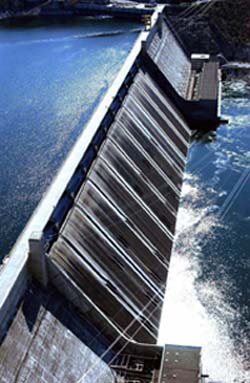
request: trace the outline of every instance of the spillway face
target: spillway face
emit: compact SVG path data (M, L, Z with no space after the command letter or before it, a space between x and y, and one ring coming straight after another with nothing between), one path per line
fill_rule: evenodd
M163 73L173 87L181 97L185 98L187 94L190 76L192 68L191 62L185 51L178 40L176 36L172 31L166 20L162 17L158 22L156 31L148 47L148 53Z
M184 120L158 84L151 78L146 69L140 68L108 132L64 222L57 239L48 252L49 273L51 282L72 301L99 328L111 336L121 335L125 338L139 342L156 343L174 233L175 225L190 134L190 130Z

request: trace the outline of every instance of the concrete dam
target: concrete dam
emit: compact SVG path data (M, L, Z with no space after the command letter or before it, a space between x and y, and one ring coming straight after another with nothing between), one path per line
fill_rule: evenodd
M162 8L152 15L152 28L142 32L114 83L100 104L12 251L0 275L1 360L0 382L120 382L132 383L201 382L200 348L169 345L162 347L156 344L164 296L187 153L192 129L214 129L220 120L220 81L218 61L206 55L194 55L190 58L170 25Z

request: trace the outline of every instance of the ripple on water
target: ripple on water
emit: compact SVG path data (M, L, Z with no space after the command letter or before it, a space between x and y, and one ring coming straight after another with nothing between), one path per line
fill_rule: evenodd
M0 151L1 155L0 170L0 260L8 253L43 194L45 190L52 180L67 154L82 131L88 119L110 85L136 39L135 26L138 33L139 24L112 20L87 20L82 18L52 19L26 18L24 21L20 20L18 25L5 23L0 23L0 76Z
M248 126L250 119L250 110L245 106L249 104L250 94L244 82L237 84L227 84L230 93L222 103L231 118L230 124L219 128L213 141L202 140L194 141L191 148L182 193L182 199L177 222L177 232L171 264L160 332L160 342L175 343L202 346L204 372L210 375L209 382L238 383L250 383L250 319L249 300L250 260L249 256L250 242L250 209L249 204L250 174L249 168L250 134ZM241 99L235 98L236 94L230 95L233 90Z

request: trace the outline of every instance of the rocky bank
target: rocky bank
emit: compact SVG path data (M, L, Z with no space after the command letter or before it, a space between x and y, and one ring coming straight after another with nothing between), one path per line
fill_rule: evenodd
M250 62L250 4L249 0L224 0L216 1L212 0L207 2L177 1L172 1L170 6L168 6L166 11L171 21L190 52L208 52L212 54L222 53L228 61L239 61Z

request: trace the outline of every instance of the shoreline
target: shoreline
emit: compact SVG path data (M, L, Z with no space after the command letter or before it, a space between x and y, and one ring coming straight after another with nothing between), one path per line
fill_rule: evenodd
M65 16L72 16L95 17L112 17L125 19L130 20L141 20L143 15L152 15L156 8L156 6L152 6L148 4L144 3L132 3L130 2L124 3L115 2L104 5L102 4L81 4L73 8L71 7L66 7L63 9L51 7L52 8L42 8L42 6L34 8L28 11L18 11L14 13L10 13L10 10L0 14L0 22L4 20L12 20L20 18L36 17Z

